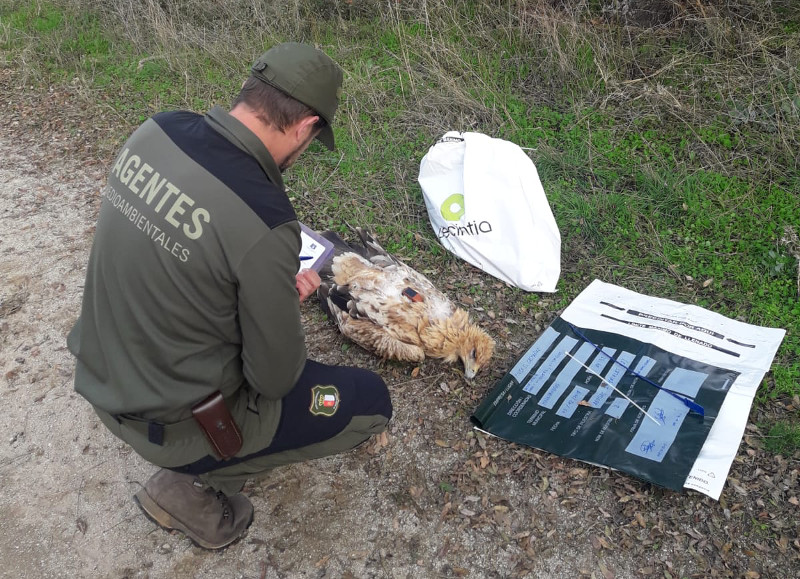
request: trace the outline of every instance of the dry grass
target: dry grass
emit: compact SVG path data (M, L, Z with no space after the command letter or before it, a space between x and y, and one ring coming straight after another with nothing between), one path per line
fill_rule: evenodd
M436 0L331 0L235 1L193 0L178 3L143 0L104 1L58 0L53 2L81 12L89 7L101 16L103 29L132 46L144 62L160 61L184 81L185 105L214 101L234 87L258 53L276 42L289 39L316 43L345 65L347 98L341 119L356 143L368 148L359 120L363 115L380 119L388 109L400 112L391 118L397 130L424 125L432 136L452 128L509 134L518 129L518 113L506 109L507 96L512 93L531 105L548 105L578 113L590 108L608 111L622 123L650 121L655 125L680 126L695 136L702 166L726 173L746 171L763 172L777 180L797 169L796 151L800 145L800 100L797 96L800 35L781 31L781 20L798 12L790 2L775 2L771 9L756 0L702 1L649 0L644 2L573 3L556 0L520 0L494 3ZM723 155L699 128L716 123L748 145ZM766 146L772 153L765 166L732 168L730 163ZM369 65L359 56L377 49L386 57ZM15 55L24 67L33 56L24 50ZM386 83L386 72L394 75L396 86Z

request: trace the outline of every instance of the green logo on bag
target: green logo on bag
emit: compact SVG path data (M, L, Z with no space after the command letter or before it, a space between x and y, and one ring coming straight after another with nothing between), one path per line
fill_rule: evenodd
M446 199L445 199L440 208L442 217L448 221L458 221L465 214L464 199L464 195L456 193L451 195Z
M437 233L439 239L444 239L452 236L457 237L466 235L471 236L493 232L493 227L489 221L484 220L479 222L475 221L453 225L442 225ZM455 193L446 198L440 207L440 211L443 218L448 222L460 222L465 213L465 202L463 194Z
M340 396L337 388L331 385L327 386L318 385L311 388L311 404L309 409L312 414L318 416L320 415L329 417L334 415L338 409L340 401Z

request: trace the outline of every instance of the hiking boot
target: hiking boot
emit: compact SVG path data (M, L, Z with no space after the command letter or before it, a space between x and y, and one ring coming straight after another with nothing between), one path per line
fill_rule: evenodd
M222 493L214 490L194 476L161 469L151 477L134 498L147 517L165 529L181 531L199 546L208 549L220 549L232 543L241 537L253 519L253 505L242 493L227 497Z

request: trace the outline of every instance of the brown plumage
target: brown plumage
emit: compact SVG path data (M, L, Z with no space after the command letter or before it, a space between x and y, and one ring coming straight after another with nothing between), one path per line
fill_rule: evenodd
M357 228L363 247L357 248L349 245L333 232L322 233L336 246L335 256L329 266L320 272L323 280L318 292L323 307L344 335L364 348L386 359L420 362L427 357L443 359L447 362L463 361L465 378L472 379L489 361L493 352L494 342L482 329L470 323L466 312L456 306L424 276L389 254L367 233Z

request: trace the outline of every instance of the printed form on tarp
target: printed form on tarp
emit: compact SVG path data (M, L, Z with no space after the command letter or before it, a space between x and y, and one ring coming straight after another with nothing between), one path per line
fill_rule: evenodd
M524 151L515 143L478 133L449 131L431 147L421 161L418 181L421 187L431 225L441 244L449 251L473 265L506 282L527 291L554 292L560 275L561 240L559 231L534 164Z
M576 298L519 359L470 418L478 429L501 438L575 459L620 470L647 481L674 490L691 488L718 500L743 435L755 392L769 368L786 331L780 329L761 327L739 322L696 306L640 294L596 279Z

